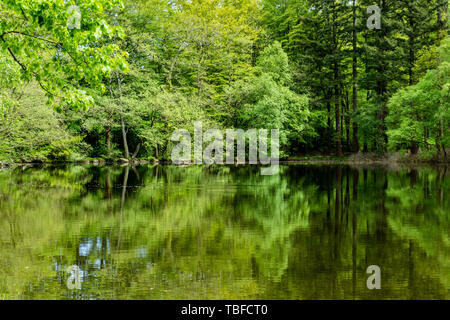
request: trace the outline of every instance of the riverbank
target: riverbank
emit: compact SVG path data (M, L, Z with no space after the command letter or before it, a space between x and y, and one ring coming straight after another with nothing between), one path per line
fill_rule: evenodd
M95 159L88 159L80 161L38 161L16 162L5 162L7 161L0 162L0 168L5 168L17 166L36 165L49 165L68 164L91 165L127 165L125 164L137 165L158 164L161 162L157 159L152 159L148 160L144 159L128 159L107 160L100 158Z
M340 157L325 155L302 156L290 158L280 162L287 163L306 163L310 162L321 163L342 163L365 164L390 164L394 163L413 164L450 164L450 158L445 155L438 156L434 155L428 155L424 153L415 154L415 155L410 154L394 153L380 154L359 152L355 154L350 154Z
M362 165L378 165L385 166L404 165L408 166L425 165L450 165L450 159L444 156L440 158L435 157L430 159L425 158L421 155L412 155L408 154L404 155L397 153L381 155L366 153L360 153L356 154L352 154L341 157L326 155L300 156L280 160L280 164L322 164L326 165L335 164ZM132 165L165 164L171 164L172 162L167 160L149 159L122 159L108 160L100 158L95 159L88 159L80 161L54 161L4 162L0 162L0 168L6 168L18 166L35 165L50 165L67 164L90 165L98 166L109 165ZM183 165L189 165L194 163L186 163Z

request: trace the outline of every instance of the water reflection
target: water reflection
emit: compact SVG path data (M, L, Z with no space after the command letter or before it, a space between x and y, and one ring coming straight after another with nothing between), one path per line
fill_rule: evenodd
M165 166L143 167L90 167L84 166L25 168L0 171L0 296L9 299L305 299L450 298L450 211L449 196L450 180L447 167L407 169L391 171L380 168L361 168L345 166L312 166L292 165L281 167L279 176L261 176L257 167L185 167ZM373 264L382 267L382 290L371 291L366 288L366 268ZM70 274L66 269L74 264L80 268L81 290L70 290L67 286Z

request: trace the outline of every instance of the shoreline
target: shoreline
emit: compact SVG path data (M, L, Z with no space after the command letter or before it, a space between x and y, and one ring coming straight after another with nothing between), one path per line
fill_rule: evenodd
M312 158L298 159L288 159L279 161L280 165L349 165L355 165L362 166L366 165L373 166L373 165L378 166L390 167L395 166L404 166L408 167L413 166L450 166L450 161L432 161L401 159L395 159L395 160L386 158L380 159L353 159L350 157L338 159L330 157L329 159L322 157L310 157ZM129 165L133 166L150 165L175 165L171 161L159 160L146 160L124 161L124 159L117 161L110 161L100 160L75 161L71 161L21 162L16 162L10 163L4 162L0 162L0 169L5 169L17 167L33 166L58 166L67 165L120 166L124 166ZM190 166L195 164L192 162L186 162L177 166ZM242 165L249 165L247 162Z

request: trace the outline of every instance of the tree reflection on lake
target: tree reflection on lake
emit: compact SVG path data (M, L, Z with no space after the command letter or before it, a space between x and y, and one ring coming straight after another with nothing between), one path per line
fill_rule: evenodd
M198 166L186 167L164 166L119 167L97 166L24 167L0 171L0 296L7 299L383 299L450 298L450 180L448 167L387 170L383 168L371 167L289 165L280 167L280 175L261 176L257 166ZM371 265L379 265L382 273L381 290L368 290L366 268ZM74 265L80 268L81 290L69 289L67 285L70 275L67 268Z

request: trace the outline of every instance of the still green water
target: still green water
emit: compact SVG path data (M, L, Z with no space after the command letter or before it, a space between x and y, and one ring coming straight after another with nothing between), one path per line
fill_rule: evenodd
M163 166L117 167L74 166L60 167L34 167L0 170L0 299L391 299L450 299L450 170L446 167L389 170L375 167L323 166L290 165L281 167L279 176L261 176L257 167L198 166L186 167ZM368 290L366 268L377 264L381 269L381 290ZM74 265L79 267L81 289L69 288L75 273L66 269Z

